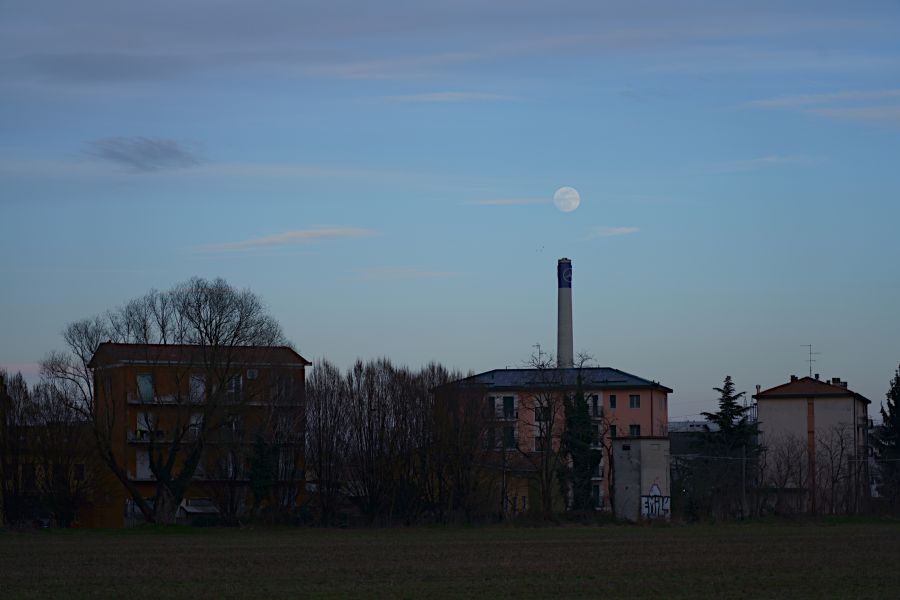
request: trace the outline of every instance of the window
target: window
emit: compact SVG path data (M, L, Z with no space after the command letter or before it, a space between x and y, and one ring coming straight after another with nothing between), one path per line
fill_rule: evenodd
M550 422L550 406L537 405L534 409L535 413L535 423L544 422Z
M485 431L484 438L484 448L489 449L494 449L497 445L497 438L495 430L492 426Z
M155 415L146 411L139 411L136 416L136 438L139 440L149 440L156 430L157 428L157 424Z
M515 426L505 426L503 429L503 447L507 449L511 449L516 448L516 435Z
M617 402L617 398L615 394L610 394L609 397L609 403L610 409L616 409Z
M609 429L611 438L616 438L617 436L617 426L615 425L610 425Z
M286 375L281 375L276 378L275 389L274 394L276 402L286 404L294 403L294 388L292 376L285 374Z
M192 413L190 417L188 435L189 439L197 439L200 433L203 429L203 421L204 423L203 413Z
M503 418L508 419L512 419L516 417L515 410L515 396L503 396Z
M205 401L206 387L206 378L202 375L190 375L190 401L193 403L201 403Z
M600 447L601 440L600 439L600 428L599 424L592 424L591 429L591 447L596 448Z
M487 396L487 405L486 409L487 413L487 417L491 419L496 418L497 413L496 404L496 398L493 396Z
M640 395L629 395L629 407L632 409L640 409Z
M242 379L241 375L237 374L228 379L226 387L226 398L231 402L240 400L242 388Z
M144 449L140 449L136 451L135 459L136 457L136 465L135 478L139 480L144 480L151 479L153 476L150 467L150 459L148 450Z
M590 396L591 404L591 416L596 418L602 417L601 412L600 400L599 395L595 394Z
M629 435L632 437L639 437L641 434L640 429L640 425L638 424L631 424L629 427Z
M139 397L141 402L148 403L152 402L154 397L154 383L152 374L141 374L137 376L137 382Z
M595 508L598 509L602 508L602 493L600 484L593 484L591 488L591 492L592 502Z

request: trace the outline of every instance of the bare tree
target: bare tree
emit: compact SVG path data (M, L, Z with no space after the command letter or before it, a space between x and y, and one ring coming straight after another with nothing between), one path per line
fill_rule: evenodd
M33 442L32 459L36 467L40 469L37 485L44 507L52 514L57 526L68 527L76 520L80 510L89 502L102 476L102 469L93 446L89 423L83 420L60 391L45 383L36 385L33 391Z
M36 475L31 457L31 446L29 432L33 419L32 405L27 385L21 373L10 376L6 371L0 370L0 502L2 510L3 521L8 524L20 523L31 517L35 508Z
M307 392L306 459L314 478L316 501L320 523L326 526L332 524L340 502L347 466L346 459L349 443L347 394L346 383L339 369L327 361L322 361L314 365L308 379Z
M521 409L525 413L517 417L527 430L522 443L515 444L520 455L528 465L528 472L536 487L540 501L540 516L547 521L552 518L559 485L559 473L567 467L565 451L561 443L565 431L566 399L562 370L556 368L552 355L538 353L531 356L528 365L533 371L532 379Z
M468 522L491 511L491 474L496 472L494 463L489 460L496 453L493 442L495 437L487 432L493 430L496 413L486 411L484 406L485 390L479 386L471 386L460 383L462 374L447 374L445 383L436 387L435 407L432 424L432 440L429 453L429 480L432 484L428 495L439 521L460 518Z
M842 424L833 426L822 432L817 432L815 465L816 469L816 489L812 491L817 495L817 505L820 511L831 514L848 513L855 509L854 501L856 497L855 482L856 454L853 445L853 431L851 426Z
M68 351L51 353L42 364L42 375L64 392L72 407L93 424L95 442L100 455L149 522L172 523L187 487L196 474L206 443L248 405L268 392L270 383L261 381L245 389L236 377L237 353L246 346L267 347L286 344L281 329L252 291L234 289L221 279L212 281L194 278L166 292L154 291L104 315L69 324L63 334ZM98 397L110 398L110 393L99 395L96 386L112 386L103 371L94 372L90 360L101 342L106 340L124 343L146 344L147 362L158 360L168 344L191 345L190 359L180 364L170 391L164 398L150 387L143 399L147 405L142 425L147 433L149 466L156 483L155 501L150 504L129 476L123 458L115 448L113 436L122 408L115 402L98 403ZM172 421L162 424L152 406L164 404L173 409ZM203 401L197 402L195 396L202 389Z
M807 445L803 439L793 435L767 439L760 457L759 469L762 488L771 490L775 497L772 509L778 514L803 512L805 503L804 494L809 484Z

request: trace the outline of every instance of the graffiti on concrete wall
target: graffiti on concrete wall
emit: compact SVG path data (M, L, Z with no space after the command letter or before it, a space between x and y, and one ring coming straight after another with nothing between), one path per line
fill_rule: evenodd
M668 519L670 516L671 497L662 495L658 485L655 482L651 487L648 495L641 495L641 517L647 519Z

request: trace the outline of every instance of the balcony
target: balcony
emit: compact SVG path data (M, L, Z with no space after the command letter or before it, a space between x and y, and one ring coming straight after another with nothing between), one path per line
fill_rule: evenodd
M155 395L150 399L143 399L140 394L133 392L127 392L126 399L127 404L136 405L165 404L178 404L176 396L171 394Z
M149 443L151 440L158 441L165 439L165 435L163 431L157 431L153 432L146 430L139 429L132 431L127 431L126 438L129 443Z

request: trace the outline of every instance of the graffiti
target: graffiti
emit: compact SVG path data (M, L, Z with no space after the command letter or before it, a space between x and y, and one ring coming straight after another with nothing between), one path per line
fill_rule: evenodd
M641 496L641 517L648 519L660 519L658 518L668 519L670 515L671 496L662 496L661 491L658 485L655 482L651 487L648 495Z

